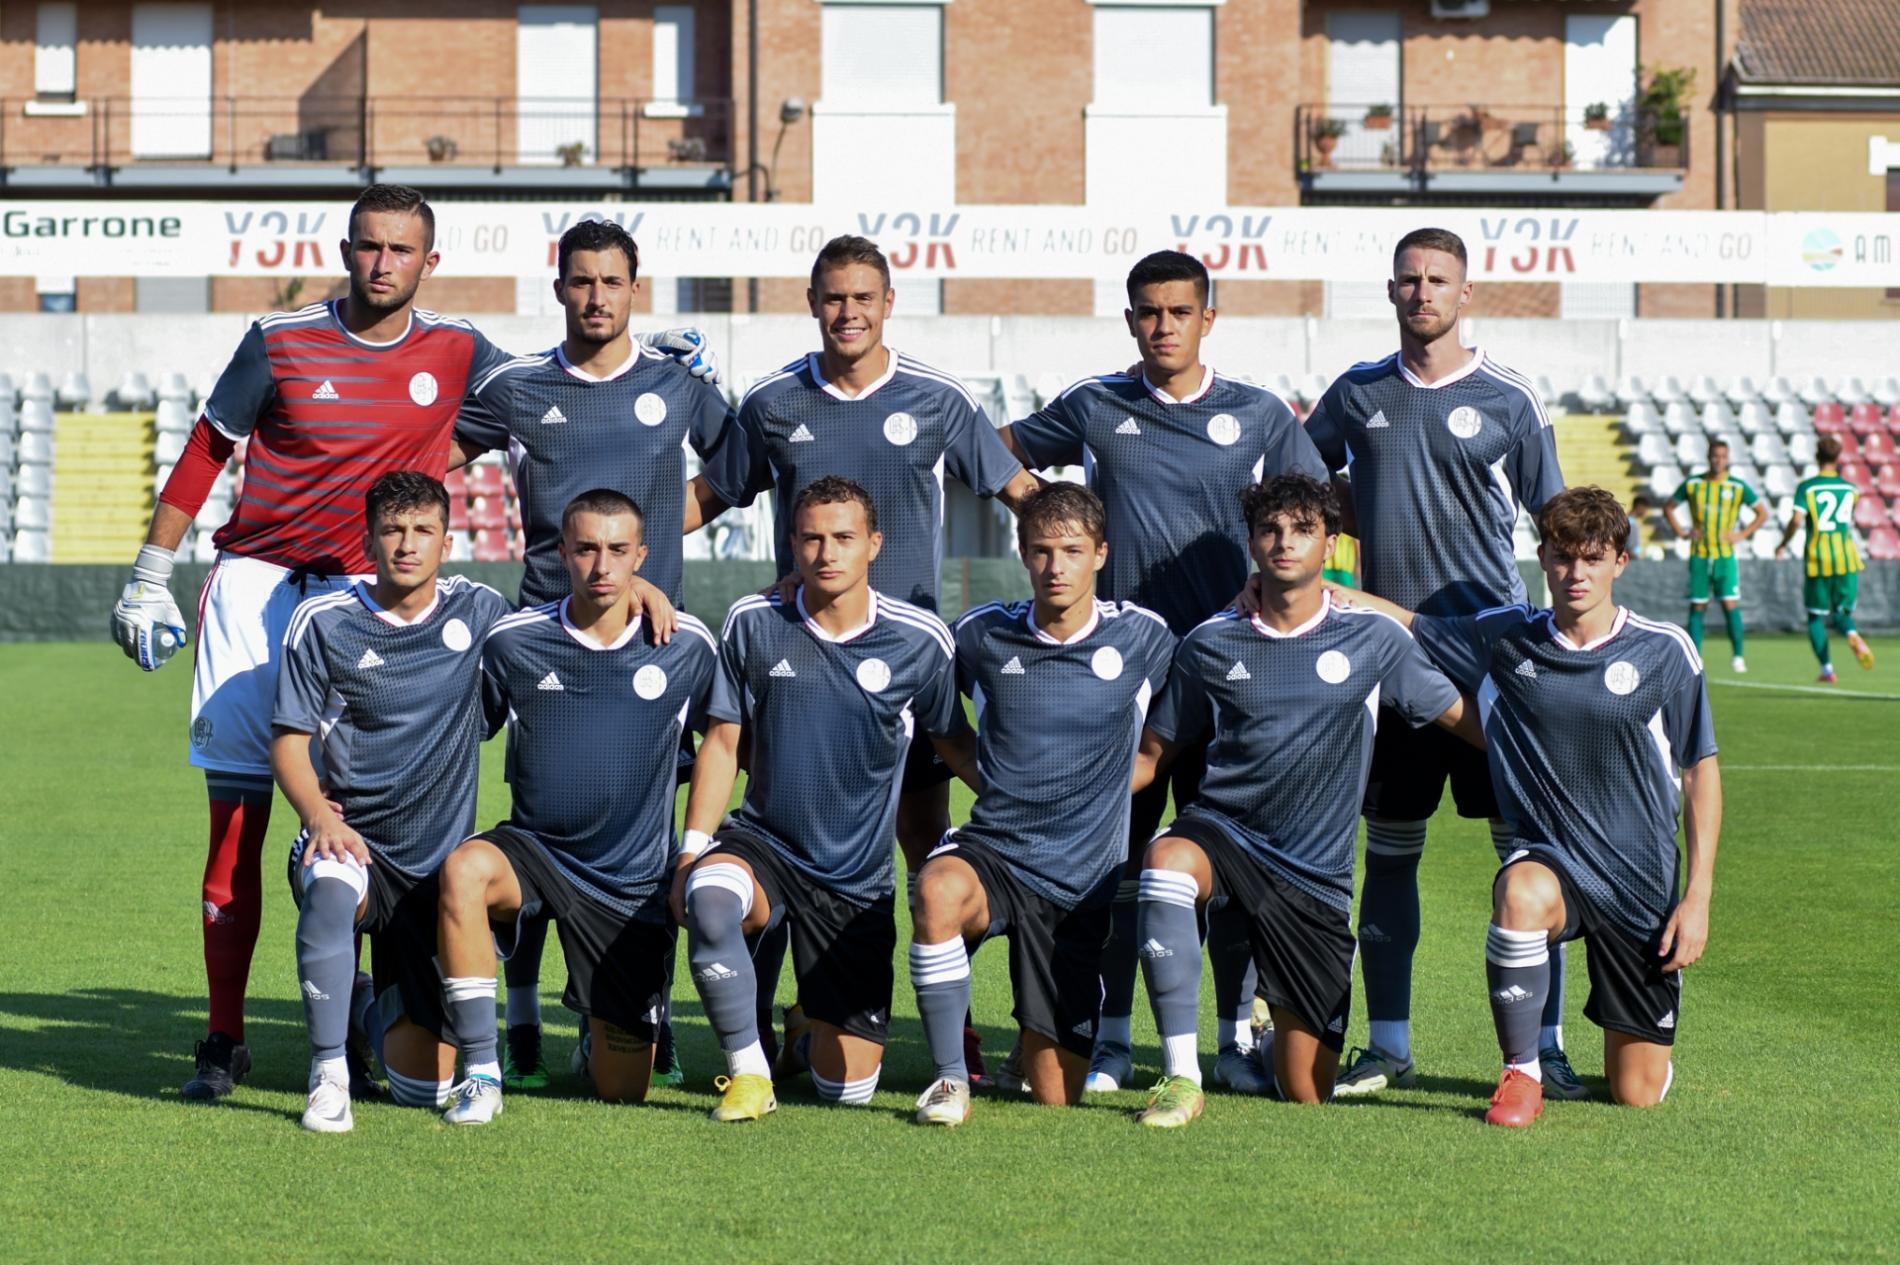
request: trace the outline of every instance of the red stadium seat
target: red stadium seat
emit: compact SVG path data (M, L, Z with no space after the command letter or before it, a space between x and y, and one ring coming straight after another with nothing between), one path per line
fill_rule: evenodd
M474 560L480 562L496 562L509 561L513 559L508 538L502 530L488 530L476 532L473 550Z
M504 477L500 467L492 464L482 463L467 468L467 482L470 495L477 497L500 497L504 490Z
M1890 526L1869 531L1866 536L1869 557L1877 560L1890 561L1900 560L1900 532Z
M1891 500L1900 499L1900 463L1881 466L1876 473L1874 481L1875 490L1881 495Z
M507 514L499 496L478 496L472 503L468 520L470 527L478 533L501 530L507 526Z
M455 499L467 497L467 486L465 473L462 469L458 468L448 472L444 480L444 484L450 496L452 504Z
M520 532L509 532L508 539L509 559L515 561L525 561L525 539Z
M1887 427L1890 433L1900 434L1900 403L1896 403L1889 408L1887 415Z
M1845 413L1842 405L1836 401L1825 401L1815 406L1813 416L1814 423L1817 431L1826 431L1830 429L1839 428L1845 425Z
M1878 495L1863 495L1856 502L1854 514L1854 523L1864 531L1868 531L1881 527L1891 524L1891 515L1889 504Z
M1865 465L1855 461L1843 461L1839 468L1840 476L1850 482L1864 495L1874 490L1874 481L1870 471Z
M1839 441L1841 449L1841 460L1851 462L1860 460L1861 451L1859 442L1850 430L1841 429L1833 432L1833 436Z
M449 526L452 531L460 533L469 530L470 524L467 500L451 489L450 499Z
M1900 451L1891 435L1884 431L1875 431L1862 437L1859 444L1860 459L1874 465L1884 465L1900 459Z
M521 532L524 526L520 503L517 499L509 498L506 502L507 521L510 529L517 533Z
M1884 430L1884 420L1879 405L1871 401L1864 401L1853 406L1848 418L1848 424L1855 434L1864 437L1872 433Z

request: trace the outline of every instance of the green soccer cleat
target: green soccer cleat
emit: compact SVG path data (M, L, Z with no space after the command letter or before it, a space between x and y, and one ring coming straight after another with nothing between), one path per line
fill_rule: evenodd
M1182 1128L1203 1113L1205 1102L1205 1095L1200 1085L1185 1076L1163 1077L1152 1090L1147 1105L1136 1117L1137 1124L1152 1128Z
M714 1086L722 1095L720 1101L710 1114L711 1119L718 1122L756 1121L775 1111L777 1107L773 1083L769 1078L753 1074L742 1074L732 1077L715 1077Z
M1545 1096L1573 1100L1579 1100L1589 1097L1589 1091L1575 1071L1562 1048L1553 1046L1540 1049L1539 1059Z
M535 1090L548 1088L551 1074L542 1053L542 1030L539 1024L509 1025L506 1035L503 1063L503 1085L509 1090Z
M1375 1048L1355 1047L1347 1059L1347 1070L1340 1075L1335 1083L1334 1097L1344 1098L1373 1096L1389 1088L1412 1088L1417 1082L1416 1066L1411 1059L1400 1061Z
M918 1124L954 1127L967 1121L971 1114L971 1088L968 1082L941 1077L924 1091L917 1100L915 1118Z
M652 1084L677 1088L683 1085L685 1078L683 1066L680 1060L673 1027L669 1016L661 1022L656 1043Z

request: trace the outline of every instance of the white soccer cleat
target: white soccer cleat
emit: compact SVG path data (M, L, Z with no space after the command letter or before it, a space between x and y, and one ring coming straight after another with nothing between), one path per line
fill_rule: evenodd
M453 1090L452 1104L442 1116L444 1123L455 1125L487 1124L503 1112L503 1095L501 1082L485 1076L474 1076L466 1079Z
M300 1121L305 1130L321 1133L343 1133L353 1130L353 1115L347 1073L339 1080L326 1076L313 1067L306 1110Z
M1737 655L1732 657L1731 664L1732 672L1736 674L1744 674L1748 671L1744 656Z
M1333 1092L1335 1098L1368 1097L1392 1088L1413 1088L1417 1082L1416 1064L1410 1059L1399 1060L1374 1048L1355 1048L1348 1056L1345 1070L1338 1075Z
M1084 1084L1084 1091L1088 1093L1107 1093L1119 1091L1132 1077L1132 1058L1130 1048L1117 1042L1098 1042L1093 1053L1089 1072Z
M942 1076L926 1089L917 1099L915 1121L920 1124L954 1127L967 1121L971 1114L971 1096L969 1083Z
M1257 1047L1228 1046L1222 1049L1217 1058L1214 1074L1217 1083L1241 1093L1259 1096L1271 1095L1273 1087L1271 1079L1262 1067Z

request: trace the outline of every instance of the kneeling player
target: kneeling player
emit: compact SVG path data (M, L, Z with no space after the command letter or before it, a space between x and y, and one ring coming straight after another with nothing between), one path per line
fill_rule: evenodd
M473 826L482 738L479 642L511 606L498 592L460 577L437 577L448 548L448 495L439 480L402 470L380 477L367 492L368 550L376 565L376 581L303 602L287 629L273 717L272 767L278 784L304 825L290 856L289 880L299 908L295 947L313 1054L304 1127L317 1132L347 1132L353 1125L344 1049L351 1021L357 932L371 936L374 1001L355 1017L376 1042L396 1102L434 1108L447 1096L455 1052L442 1042L441 988L434 961L437 872L448 854ZM317 735L326 772L320 780L312 760L312 735Z
M687 926L689 967L730 1068L714 1120L756 1120L777 1107L755 1011L756 995L776 982L755 972L752 953L759 936L787 920L800 999L811 1024L809 1063L818 1094L829 1101L867 1103L875 1089L888 1027L896 936L893 909L894 875L889 839L901 775L915 728L940 738L967 731L955 687L950 633L932 613L872 590L867 572L882 543L870 494L850 480L828 475L805 486L789 509L790 547L802 584L790 603L774 596L741 598L727 615L708 713L710 722L691 781L685 848L698 862L681 866L673 885L674 912ZM750 732L751 758L744 802L727 818L741 724ZM962 747L937 744L956 771L969 772Z
M1304 474L1286 474L1249 489L1240 500L1261 582L1261 610L1251 616L1227 611L1199 625L1181 642L1169 684L1148 724L1134 782L1143 786L1186 740L1214 728L1201 797L1148 846L1140 879L1138 934L1147 983L1164 1049L1165 1075L1138 1118L1147 1127L1179 1127L1200 1115L1204 1105L1197 1043L1203 916L1242 922L1274 1021L1270 1073L1282 1097L1311 1104L1330 1097L1348 1019L1355 942L1349 919L1358 815L1367 780L1378 710L1383 704L1416 728L1432 720L1476 743L1477 728L1456 688L1426 660L1398 622L1334 605L1320 577L1341 525L1333 488Z
M584 1065L602 1099L644 1101L653 1071L658 1017L666 997L676 940L666 912L666 886L673 857L676 754L683 731L702 715L717 654L711 632L689 614L678 615L680 635L661 645L631 599L631 580L645 559L643 516L635 504L620 492L598 489L575 498L565 509L559 551L572 584L571 597L514 614L494 626L483 651L484 690L491 720L509 719L512 814L507 821L455 848L442 869L439 940L447 1013L468 1074L444 1120L453 1124L485 1124L503 1109L495 1016L495 944L514 948L517 928L542 916L556 919L570 975L564 1003L588 1019Z
M970 1094L962 1027L970 999L970 950L992 935L1010 938L1009 964L1029 1090L1043 1104L1075 1103L1081 1095L1094 1039L1100 992L1098 969L1119 869L1126 857L1132 763L1149 703L1166 681L1174 640L1162 618L1138 606L1095 601L1095 578L1107 559L1103 507L1092 491L1057 483L1034 494L1018 508L1018 544L1034 590L1034 602L979 607L958 620L955 631L959 683L978 708L976 759L984 779L971 819L931 854L918 879L910 968L938 1079L918 1099L917 1121L954 1126L969 1118ZM1101 744L1092 753L1076 751L1077 733Z
M1698 960L1706 944L1721 799L1714 733L1701 661L1683 630L1639 617L1614 603L1612 585L1626 564L1627 515L1613 495L1599 488L1582 486L1557 495L1539 512L1540 558L1552 596L1549 610L1512 605L1460 618L1395 615L1408 621L1425 652L1456 681L1483 698L1492 779L1516 844L1493 886L1493 920L1486 937L1487 982L1505 1067L1486 1120L1504 1126L1530 1125L1544 1106L1536 1018L1550 984L1550 946L1586 938L1591 992L1585 1015L1605 1030L1605 1062L1612 1096L1620 1103L1647 1107L1661 1101L1673 1076L1671 1052L1679 1018L1680 969ZM1681 808L1687 845L1688 887L1678 889L1677 815Z

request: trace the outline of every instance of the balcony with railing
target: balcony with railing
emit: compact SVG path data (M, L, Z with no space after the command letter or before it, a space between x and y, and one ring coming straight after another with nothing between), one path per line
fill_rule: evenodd
M418 97L311 96L282 98L224 96L207 99L89 98L47 110L45 103L0 99L0 184L53 191L100 187L174 189L208 186L350 187L376 179L408 180L439 187L727 192L732 185L734 112L731 99L551 101L466 96Z
M1464 105L1407 106L1401 109L1307 105L1295 109L1296 172L1307 195L1427 196L1446 195L1594 197L1641 201L1679 190L1690 158L1687 118L1646 114L1633 107L1571 110L1559 106Z

